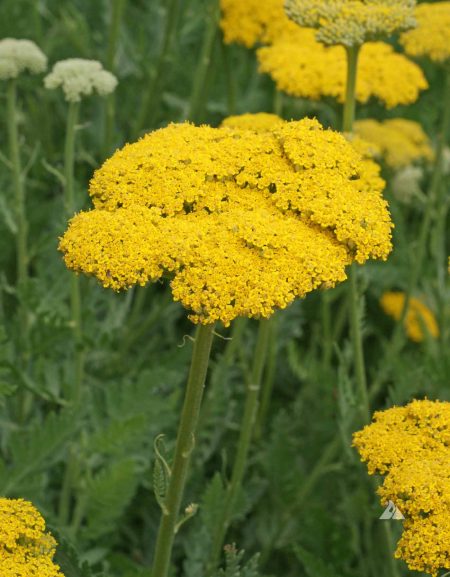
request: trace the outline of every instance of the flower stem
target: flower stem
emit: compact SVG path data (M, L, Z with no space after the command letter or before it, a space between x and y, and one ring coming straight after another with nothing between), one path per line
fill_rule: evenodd
M347 63L346 93L343 114L343 132L352 132L355 115L356 97L356 88L357 68L359 51L360 47L358 46L353 46L349 47L346 47Z
M214 324L198 325L196 334L190 370L178 432L172 470L165 505L165 509L162 513L155 551L151 577L166 577L168 573L171 555L180 508L186 482L189 463L195 440L195 436L200 410L213 336Z
M248 383L243 417L241 422L239 439L231 479L226 492L225 499L220 517L217 521L216 530L213 540L209 565L207 569L207 575L211 575L216 569L224 541L234 512L235 504L241 488L247 462L248 455L259 403L259 396L264 368L266 363L270 332L272 320L262 319L259 323L258 335L250 382Z
M26 363L29 353L29 327L27 307L25 303L28 280L28 259L27 242L28 226L25 202L25 190L21 164L17 118L17 94L16 79L11 79L8 84L7 93L7 125L11 166L12 166L15 201L15 216L17 229L16 233L17 261L17 289L19 300L19 319L22 349L22 359Z
M360 313L360 299L358 291L355 265L351 265L349 272L349 296L350 318L351 331L354 351L355 373L359 391L359 401L361 413L365 422L370 421L370 409L367 386ZM346 47L347 61L347 71L346 94L343 115L343 131L350 133L353 131L353 126L355 115L356 87L357 69L359 46Z
M210 66L218 31L218 24L220 16L220 9L217 0L213 0L212 4L209 8L209 13L207 19L207 24L203 40L200 56L194 77L189 107L188 119L196 123L204 105L205 88L208 70Z
M81 392L84 369L84 352L82 348L81 296L80 291L80 279L78 275L72 274L70 280L71 327L73 332L75 348L75 360L74 383L72 390L72 399L75 405L81 401ZM67 218L71 218L76 210L74 190L74 172L75 150L76 125L78 121L79 109L79 102L71 102L69 105L66 128L64 164L65 183L64 196L65 209Z
M142 101L142 105L136 117L136 121L133 128L134 137L145 127L151 127L157 111L163 90L163 85L165 70L167 68L170 51L175 31L181 4L181 0L168 0L167 15L163 41L161 50L152 71L148 88L145 92Z
M106 62L107 69L111 72L115 73L116 68L115 61L117 49L117 45L123 17L127 0L112 0L111 19L109 30L108 45L107 49ZM114 129L114 121L116 106L116 97L114 92L106 98L105 114L104 137L103 141L104 157L108 156L111 151Z

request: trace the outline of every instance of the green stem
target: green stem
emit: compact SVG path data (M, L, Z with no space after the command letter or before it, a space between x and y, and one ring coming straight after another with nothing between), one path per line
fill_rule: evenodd
M188 115L188 119L194 122L198 121L200 112L204 108L205 94L205 88L208 70L210 66L218 30L218 26L220 15L220 10L218 2L214 0L210 8L210 13L208 17L208 21L204 36L201 52L197 67L195 73L191 95Z
M66 217L71 218L75 211L74 188L74 171L75 149L75 139L76 125L78 120L79 108L79 102L70 102L68 110L65 141L64 164L65 185L64 194Z
M363 422L366 423L370 421L370 406L367 386L364 353L363 348L363 341L360 315L361 299L358 293L355 264L350 267L349 274L349 298L350 320L351 332L354 351L355 374L359 393L359 406Z
M323 344L322 351L322 357L323 367L329 371L332 357L332 350L333 344L331 324L331 307L330 296L327 289L320 294L321 301L322 335Z
M181 0L169 0L166 23L163 41L161 49L150 79L149 88L145 93L142 101L142 105L137 115L133 131L135 136L142 130L144 124L149 127L152 126L161 96L163 87L164 73L168 66L168 60L180 9Z
M178 432L172 470L165 505L165 509L162 513L156 546L151 577L166 577L168 573L171 555L180 508L186 482L189 463L195 440L195 436L200 410L213 336L214 324L199 325L197 329L190 370Z
M233 516L237 498L240 492L245 471L254 426L257 414L262 377L266 361L270 334L271 320L263 319L259 321L257 342L251 376L247 388L244 412L240 428L240 432L236 455L233 466L232 476L226 492L225 499L220 517L217 521L217 529L214 535L207 575L211 575L215 570L219 560L226 534Z
M356 97L356 88L357 68L359 51L360 47L358 46L352 46L350 47L346 47L347 63L347 68L346 91L343 115L343 132L352 132L355 115Z
M81 311L80 278L74 274L70 277L71 328L73 332L75 348L75 359L74 382L72 389L72 399L75 404L80 403L84 368L84 352L82 349L82 340L83 336L82 332ZM79 102L71 102L69 105L66 128L64 163L65 186L64 193L65 210L67 218L71 218L76 210L76 206L74 190L74 175L75 153L76 127L78 121L79 111Z
M107 69L115 74L116 69L115 62L118 40L125 8L127 0L112 0L111 22L110 22L106 62ZM104 156L107 156L111 150L114 128L114 122L116 106L115 93L111 93L106 99L104 137L103 145L104 151Z
M255 427L255 439L261 438L269 409L275 380L275 376L277 361L278 345L278 325L279 317L278 315L272 319L270 329L268 350L267 357L267 364L262 387L261 400Z
M231 48L224 43L223 34L220 30L220 43L222 51L223 65L225 75L226 87L227 107L228 115L230 116L236 114L237 92L236 80L233 72L233 68L231 62Z
M274 90L273 107L273 113L279 116L282 117L283 113L283 109L284 99L283 93L280 91L275 87Z
M360 298L358 294L355 265L351 265L349 272L349 298L351 331L354 350L355 368L355 374L359 391L359 400L361 413L365 422L370 421L370 408L367 387L360 314ZM347 70L346 93L343 115L343 131L350 133L353 131L353 125L355 116L356 92L357 66L358 62L359 46L346 47L347 61Z
M22 357L25 363L29 353L29 327L27 306L25 300L28 283L28 256L27 245L28 225L26 213L24 180L22 175L17 118L17 94L16 79L11 79L8 84L7 93L7 125L11 166L12 166L15 203L15 215L17 230L16 234L17 260L17 289L19 297L19 318L22 348Z

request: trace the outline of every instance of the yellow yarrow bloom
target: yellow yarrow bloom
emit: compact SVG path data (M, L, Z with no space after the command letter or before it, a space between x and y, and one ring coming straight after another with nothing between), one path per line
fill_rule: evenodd
M354 260L361 263L370 257L385 259L391 250L390 233L392 225L386 203L381 194L384 184L374 163L367 164L341 134L323 128L315 119L283 123L270 133L180 124L158 130L116 152L94 175L89 188L96 209L75 216L60 243L67 266L76 271L96 276L105 286L118 290L166 277L170 277L173 297L189 309L192 322L210 323L220 319L226 326L237 316L266 317L316 288L332 286L346 278L345 267Z
M404 324L407 335L413 342L422 342L425 338L423 326L426 330L433 338L439 338L439 328L435 318L431 310L422 302L418 298L411 297ZM405 300L405 294L401 292L385 292L380 300L380 304L386 314L390 316L396 320L400 320Z
M59 567L53 561L56 544L55 539L46 531L45 522L43 518L32 503L19 499L0 498L0 576L5 577L63 577Z
M386 162L386 164L392 168L397 169L404 167L421 160L429 162L433 160L434 155L429 138L423 130L420 124L411 120L398 118L381 121L370 119L356 121L354 125L354 131L365 140L374 144L379 150Z
M345 50L340 46L326 47L315 40L313 31L305 28L299 28L294 32L283 34L269 46L261 47L257 52L260 71L270 74L278 89L292 96L316 100L326 96L334 97L340 102L344 102L347 70L347 66ZM359 102L365 103L372 97L379 100L389 108L402 104L410 104L416 101L421 90L426 89L428 84L422 71L418 66L403 55L396 53L390 45L381 42L365 43L360 52L356 90L356 97Z
M450 57L450 2L437 2L433 3L422 3L417 6L415 10L415 15L418 27L401 35L400 41L408 54L412 56L425 56L436 62L442 62L447 61Z
M409 29L415 25L413 11L415 4L415 0L285 0L285 8L288 16L300 26L317 29L316 37L318 41L328 45L358 46L369 40L390 36L395 32Z
M361 460L367 463L369 474L377 473L386 476L378 492L385 507L390 499L398 507L405 517L403 534L398 544L395 556L404 560L411 570L423 571L436 577L439 570L450 570L450 402L415 400L404 407L396 407L375 413L372 423L354 435L353 442L361 456Z
M226 43L238 43L250 48L259 43L270 43L283 31L291 29L295 30L296 26L293 22L289 20L284 11L283 4L284 0L219 0L222 14L221 25Z
M278 115L270 113L247 113L245 114L229 116L222 121L221 126L238 130L251 130L257 132L266 132L278 127L285 123L285 120L279 117Z

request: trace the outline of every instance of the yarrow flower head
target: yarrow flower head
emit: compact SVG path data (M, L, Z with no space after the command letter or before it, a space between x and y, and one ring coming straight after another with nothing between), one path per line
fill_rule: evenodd
M404 33L400 36L400 41L407 53L412 56L425 56L435 62L441 63L450 60L450 2L420 3L415 10L415 17L417 21L417 28Z
M238 115L229 116L223 120L221 126L231 128L237 130L251 130L255 132L269 132L285 123L285 120L275 114L262 112L260 113L249 113Z
M340 44L348 47L361 45L367 41L389 36L395 32L409 29L415 25L413 14L415 0L285 0L285 8L288 16L300 26L317 29L316 37L318 41L328 45Z
M403 407L396 407L375 413L372 423L354 435L353 442L363 461L367 463L368 473L385 475L384 481L378 492L384 506L390 500L399 508L405 517L403 534L398 544L394 557L403 559L411 570L422 571L436 576L439 570L450 570L450 457L450 402L415 400Z
M342 103L345 98L346 72L347 66L345 51L341 46L326 47L315 39L313 30L297 27L297 29L281 35L268 46L258 49L257 54L260 71L270 74L278 89L292 96L316 100L326 96L335 98ZM356 88L356 97L359 102L365 103L372 97L377 99L390 108L402 104L410 104L416 101L421 90L426 89L428 84L422 71L416 64L403 55L395 52L391 46L382 42L369 42L362 46L359 61Z
M295 24L289 20L284 11L283 6L284 0L247 0L244 2L241 0L220 0L220 5L222 14L221 25L224 35L224 39L226 43L238 43L250 48L259 43L271 43L282 31L296 28Z
M103 69L102 65L99 61L74 58L57 62L53 67L52 72L45 77L44 82L46 89L53 89L61 87L64 93L66 100L70 102L79 102L83 96L91 95L94 91L102 96L106 96L114 91L117 85L117 79L113 74Z
M387 165L392 168L397 169L410 165L415 162L421 161L432 162L434 155L430 141L420 124L414 121L400 118L394 118L382 121L371 119L356 121L354 125L354 131L365 140L376 145L381 154L384 158Z
M0 41L0 80L8 80L16 78L22 73L26 71L35 74L44 72L47 66L47 58L35 43L29 40L21 39L5 38Z
M64 577L60 570L59 566L54 563L53 559L57 543L50 533L46 532L45 521L32 503L19 499L0 498L0 576L5 577Z
M409 302L409 306L404 323L407 335L412 341L421 342L426 338L426 332L434 338L439 338L439 328L433 313L423 302L416 298L412 297ZM385 292L380 300L380 304L386 314L398 321L401 317L405 300L405 294L401 292Z
M166 277L170 277L173 297L189 310L191 320L205 324L220 320L226 325L237 316L266 317L316 288L333 286L346 278L345 267L354 260L362 263L368 258L386 258L391 249L390 234L392 226L386 203L381 194L384 184L374 163L367 165L341 134L323 128L316 120L305 119L298 122L284 123L270 133L180 124L158 130L116 152L95 174L89 186L95 209L75 215L60 243L67 267L96 276L105 286L118 290Z

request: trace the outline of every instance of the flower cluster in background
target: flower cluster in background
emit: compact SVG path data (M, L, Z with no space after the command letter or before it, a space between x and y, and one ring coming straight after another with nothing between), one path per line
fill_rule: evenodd
M434 338L439 338L439 328L433 313L423 302L413 296L410 300L404 323L406 332L408 336L412 341L421 342L425 339L427 334ZM398 322L401 318L405 300L405 294L401 292L385 292L380 301L381 306L386 313Z
M387 165L394 169L399 169L420 161L429 162L433 160L434 156L430 141L418 122L400 118L387 119L389 120L379 121L372 119L367 119L356 121L354 128L355 132L363 139L375 146L375 155L383 158Z
M403 559L411 570L424 571L436 577L440 569L450 569L450 470L450 403L426 400L415 400L403 407L396 407L375 413L372 423L354 435L354 443L367 467L370 474L378 473L386 476L379 490L383 505L392 500L405 516L403 533L396 550L396 557Z
M416 28L402 34L400 40L406 52L412 56L425 56L437 63L442 63L446 61L450 58L450 2L437 2L435 3L422 3L418 5L415 11L415 16L418 24Z
M41 73L45 71L47 66L47 58L35 43L26 39L21 39L5 38L0 41L0 80L7 80L15 78L25 71L35 74Z
M79 102L82 96L86 96L92 94L95 90L100 96L105 96L113 92L117 84L117 80L115 76L109 72L103 69L102 64L98 61L73 58L57 62L54 66L50 74L45 77L44 84L47 89L53 89L61 87L65 95L66 100L70 102Z

